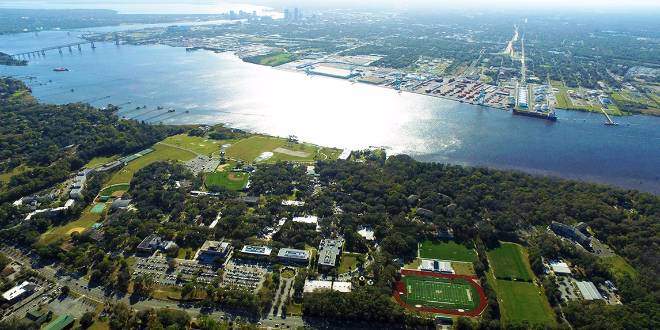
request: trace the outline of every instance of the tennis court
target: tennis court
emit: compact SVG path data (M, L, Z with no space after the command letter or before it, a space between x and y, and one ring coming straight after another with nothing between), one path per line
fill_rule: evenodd
M94 214L101 214L103 211L105 207L105 203L97 203L91 208L90 212Z

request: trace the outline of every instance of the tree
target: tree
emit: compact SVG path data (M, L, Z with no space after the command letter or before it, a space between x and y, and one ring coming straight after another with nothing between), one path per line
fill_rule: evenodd
M85 312L80 319L79 323L82 328L85 329L89 328L94 322L95 315L94 312L88 312L90 311L86 312Z

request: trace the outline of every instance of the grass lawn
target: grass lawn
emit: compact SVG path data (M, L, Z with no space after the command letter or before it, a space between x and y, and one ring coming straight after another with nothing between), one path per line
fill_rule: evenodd
M404 268L409 269L418 269L421 264L422 259L418 258L416 258L411 262L407 264L404 265Z
M41 235L39 243L44 244L49 244L58 240L58 239L62 239L66 240L70 238L71 232L76 231L81 232L100 220L101 214L94 214L90 212L92 206L88 206L82 213L79 219L58 227L53 227Z
M90 330L108 330L109 328L109 321L105 321L97 320L87 329Z
M191 257L195 255L194 254L192 248L180 248L177 253L177 258L180 259L190 259L186 257L187 254L191 256Z
M562 82L556 81L552 81L551 84L553 87L557 88L559 92L555 94L557 101L556 108L560 109L582 111L602 113L601 108L603 107L600 103L593 105L577 105L573 104L569 96L567 91L570 89L577 91L579 88L569 88L565 86ZM618 108L615 104L610 104L606 110L609 115L619 116L627 114Z
M296 56L293 54L285 52L275 52L270 54L262 56L258 56L255 60L257 60L259 65L274 66L278 66L295 60Z
M495 277L499 279L513 279L525 281L530 281L534 278L531 269L525 249L521 246L517 244L503 242L498 248L488 251L488 257L490 265L494 272Z
M469 275L473 276L477 274L476 273L474 269L474 265L472 263L464 262L451 262L451 265L457 275Z
M291 143L283 138L259 135L255 135L238 141L227 148L226 153L228 157L250 162L253 161L264 152L272 152L273 156L264 162L289 161L293 161L310 162L319 159L336 159L342 151L338 149L328 148L321 148L315 145L303 143Z
M302 314L302 304L296 304L292 302L290 302L287 307L287 314L290 316L301 316Z
M157 144L152 147L154 151L136 159L114 174L110 180L105 184L112 185L122 183L130 183L134 173L152 163L159 161L169 160L182 161L186 161L195 157L195 154L191 152L159 144Z
M205 184L207 188L214 187L221 187L225 188L229 190L239 190L243 189L246 185L249 178L249 174L244 172L232 172L229 170L225 170L227 171L210 173L206 174L205 179Z
M108 186L101 190L98 195L101 196L111 196L115 193L120 192L126 192L130 188L130 184L126 183L127 184L118 184L110 186Z
M496 292L500 310L504 324L515 324L524 321L535 324L553 325L556 323L554 313L545 296L542 289L531 283L505 280L495 280L490 274L489 279Z
M87 168L95 168L115 160L119 158L119 155L112 155L114 156L104 157L96 157L89 161L85 166Z
M430 241L425 241L419 244L419 257L426 259L452 260L456 261L475 262L477 258L476 252L472 249L460 244L456 243L453 241L434 242Z
M340 264L338 270L338 274L341 274L350 271L355 270L356 267L358 262L359 254L355 254L345 253L341 255Z
M210 139L203 137L190 136L184 133L182 134L171 136L162 141L164 143L177 146L182 148L191 150L198 153L206 155L210 155L213 153L219 152L221 146L227 142Z
M293 278L295 276L295 272L291 269L287 269L289 268L285 269L281 272L281 277L286 279L291 278Z
M600 259L601 263L605 264L614 277L618 280L622 279L627 276L634 280L637 276L637 272L625 259L617 255L613 255L615 256L604 257Z
M25 165L21 165L19 166L14 168L7 172L1 173L0 174L0 182L9 182L12 176L17 175L26 171L29 170L29 167Z

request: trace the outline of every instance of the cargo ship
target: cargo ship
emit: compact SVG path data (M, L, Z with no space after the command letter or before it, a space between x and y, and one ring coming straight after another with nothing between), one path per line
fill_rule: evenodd
M64 67L56 67L58 68L54 68L53 71L58 72L65 72L69 71L69 69Z
M513 114L515 115L519 115L538 118L544 119L552 121L556 121L557 119L556 115L554 110L546 112L532 111L525 110L521 110L514 108L513 109Z

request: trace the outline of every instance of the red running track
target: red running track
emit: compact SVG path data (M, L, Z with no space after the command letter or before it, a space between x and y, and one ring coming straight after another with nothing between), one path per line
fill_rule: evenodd
M445 274L432 272L403 269L401 271L402 276L409 275L413 275L421 277L432 277L450 279L461 279L465 280L476 289L479 295L479 305L474 310L461 312L457 310L445 309L430 307L418 307L412 306L405 302L401 297L401 293L406 293L406 288L404 282L402 281L397 282L394 297L397 302L404 307L411 310L450 315L475 317L481 315L487 306L487 299L484 290L476 281L477 277L465 275Z

